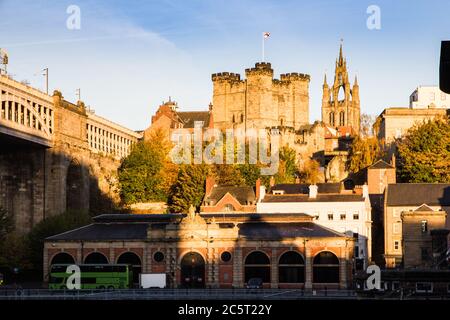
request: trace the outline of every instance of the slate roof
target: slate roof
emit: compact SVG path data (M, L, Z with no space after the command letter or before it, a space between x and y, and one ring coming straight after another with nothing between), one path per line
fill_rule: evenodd
M46 238L46 240L53 241L61 240L65 241L78 240L94 241L115 240L141 240L147 238L147 232L148 224L144 223L113 223L109 224L103 223L95 223L53 236Z
M423 205L413 211L423 212L424 211L433 212L434 210L427 205L425 204L423 204Z
M369 167L369 169L393 169L394 167L383 160L379 159L381 160L379 160Z
M318 194L316 198L311 198L307 195L300 194L290 195L272 195L270 194L265 196L262 202L268 203L287 202L359 202L364 201L363 195L353 194Z
M247 205L248 202L255 201L256 199L255 193L252 187L248 186L238 186L220 185L214 187L211 192L210 195L206 197L205 201L214 201L215 204L224 197L226 193L230 193L241 205Z
M345 237L344 234L334 231L311 222L301 222L297 223L244 223L239 226L239 235L245 237L253 239L279 239L301 237Z
M208 111L195 111L193 112L177 112L177 114L181 119L184 123L184 128L194 128L195 122L198 121L203 121L204 123L203 127L207 127L209 126L210 118L210 112Z
M387 190L387 206L419 206L426 203L429 206L450 206L450 184L432 183L399 183L395 184L389 184Z
M283 190L285 194L309 194L309 184L277 184L272 187L271 188L272 192L274 190ZM318 183L317 185L318 189L318 193L339 193L341 189L341 184L339 183Z

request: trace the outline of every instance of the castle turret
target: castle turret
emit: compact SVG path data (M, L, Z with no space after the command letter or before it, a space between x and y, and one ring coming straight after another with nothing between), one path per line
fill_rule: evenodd
M260 128L266 126L274 126L278 125L278 111L272 105L272 92L273 70L270 63L263 62L259 63L256 63L254 68L249 68L245 70L247 81L247 120L250 126L257 128Z

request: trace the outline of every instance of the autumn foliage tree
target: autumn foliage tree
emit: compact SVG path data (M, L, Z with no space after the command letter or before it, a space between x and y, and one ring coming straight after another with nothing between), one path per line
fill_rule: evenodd
M371 165L378 159L382 156L382 152L378 141L376 137L369 137L361 138L360 136L356 136L353 141L350 150L348 167L351 172L355 173Z
M433 121L429 121L411 128L403 140L398 143L398 161L399 177L401 181L413 183L421 182L428 183L434 183L438 182L445 183L450 183L450 121L447 119L440 119Z
M129 204L141 202L162 201L167 201L168 194L171 186L176 180L178 170L178 166L172 162L169 156L171 145L162 131L156 131L152 133L147 141L139 142L133 146L130 153L123 161L118 171L118 175L121 188L121 196L122 200L125 204Z

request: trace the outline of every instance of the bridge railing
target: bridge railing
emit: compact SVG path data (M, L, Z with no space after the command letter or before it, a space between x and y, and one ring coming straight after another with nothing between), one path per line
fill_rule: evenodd
M21 138L33 140L33 136L39 139L35 142L43 142L47 144L52 140L54 127L54 110L51 97L33 88L2 75L0 78L0 125L5 133L17 136Z

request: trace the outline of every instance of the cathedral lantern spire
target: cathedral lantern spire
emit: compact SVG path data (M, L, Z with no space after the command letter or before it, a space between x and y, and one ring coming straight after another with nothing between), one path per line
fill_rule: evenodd
M336 65L334 78L334 82L329 87L324 76L322 107L322 121L326 124L332 127L346 127L346 131L347 133L349 128L353 134L359 134L360 120L359 122L360 110L359 88L356 76L353 86L350 84L346 61L344 57L342 39L341 40L338 57L336 60Z

